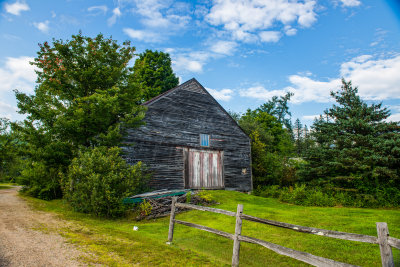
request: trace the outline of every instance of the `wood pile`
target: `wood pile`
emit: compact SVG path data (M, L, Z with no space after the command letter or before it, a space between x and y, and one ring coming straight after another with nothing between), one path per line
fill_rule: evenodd
M156 198L157 199L151 198L145 198L143 202L134 208L135 213L137 213L136 220L139 221L145 219L149 220L167 216L169 216L171 210L172 196L166 196L168 197ZM195 192L189 192L185 194L177 197L177 203L184 203L196 205L207 206L214 204L216 204L216 201L209 201L203 197L199 196L199 194ZM177 213L188 210L187 208L176 207L175 213Z

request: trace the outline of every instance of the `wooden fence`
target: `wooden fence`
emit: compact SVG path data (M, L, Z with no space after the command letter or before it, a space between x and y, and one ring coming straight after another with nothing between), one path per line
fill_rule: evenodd
M400 240L389 236L388 228L386 222L377 222L377 237L365 235L328 230L302 226L265 219L255 217L243 214L243 205L238 204L236 213L234 212L213 208L180 203L176 203L176 196L172 200L168 240L167 244L171 244L173 240L174 227L175 223L184 225L219 235L234 241L232 259L232 266L239 266L239 260L240 242L246 242L261 245L279 254L287 256L315 266L355 266L345 263L343 263L288 248L252 237L241 235L242 223L242 219L246 220L269 225L290 229L299 232L340 239L374 244L378 244L380 248L382 267L394 267L394 262L392 252L392 247L400 249ZM222 214L229 216L236 217L235 234L232 234L204 226L175 219L175 211L176 207L192 209Z

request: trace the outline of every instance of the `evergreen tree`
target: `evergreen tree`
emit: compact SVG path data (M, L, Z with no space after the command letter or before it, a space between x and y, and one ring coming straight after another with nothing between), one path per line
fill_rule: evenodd
M173 72L171 65L171 60L169 54L164 52L147 50L146 51L138 55L140 57L136 59L133 69L134 71L133 80L132 80L135 85L139 87L142 93L142 101L146 101L164 92L177 86L179 82L179 80Z
M294 132L295 136L295 139L296 149L298 156L301 156L303 151L303 136L302 131L303 133L303 127L299 119L297 118L295 122Z
M390 188L400 189L400 142L400 128L398 122L386 122L391 112L381 104L367 104L359 97L357 87L353 88L351 82L342 81L341 90L331 93L337 104L324 112L324 115L314 121L312 136L317 144L308 150L308 157L309 164L305 178L309 180L319 179L330 183L335 187L347 190L355 190L361 193L371 193Z

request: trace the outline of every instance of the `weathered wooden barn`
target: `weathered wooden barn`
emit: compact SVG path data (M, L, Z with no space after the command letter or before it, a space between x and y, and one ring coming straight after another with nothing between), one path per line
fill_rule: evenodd
M144 120L146 124L136 129L129 130L125 141L128 145L124 147L126 160L132 164L142 160L154 174L150 184L153 189L182 189L186 188L197 189L221 189L247 191L252 191L251 156L250 139L224 109L207 91L197 80L192 79L144 103L148 108Z

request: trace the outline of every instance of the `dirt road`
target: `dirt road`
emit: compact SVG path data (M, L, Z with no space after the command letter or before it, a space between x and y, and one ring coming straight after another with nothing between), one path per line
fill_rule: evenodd
M26 202L17 196L17 192L18 188L11 188L13 189L0 190L0 266L85 266L77 260L81 254L73 245L66 243L62 237L53 233L45 233L34 229L40 228L44 229L48 226L53 229L55 225L62 225L66 223L50 214L32 210L26 203Z

